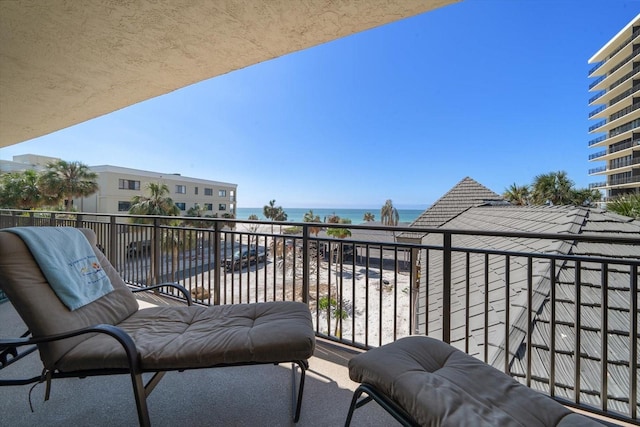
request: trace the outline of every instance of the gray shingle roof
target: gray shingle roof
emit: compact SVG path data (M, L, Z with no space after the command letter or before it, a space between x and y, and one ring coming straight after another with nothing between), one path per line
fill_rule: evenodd
M469 353L482 357L487 352L488 362L501 369L505 363L503 350L507 333L509 337L509 363L512 374L523 379L526 372L525 344L527 325L527 258L514 256L510 258L510 276L508 298L505 281L506 260L501 256L489 256L488 283L485 284L485 255L471 253L467 270L466 254L454 253L452 259L452 291L451 340L453 345L464 346L467 318L469 325ZM640 222L594 209L566 206L480 206L469 208L442 225L443 229L458 229L573 234L638 237L638 245L552 241L533 238L515 238L484 236L454 236L452 245L459 247L525 252L588 255L640 260ZM624 412L628 411L629 381L629 267L611 265L608 274L608 376L609 408ZM601 345L600 328L602 314L601 264L583 263L581 270L581 356L582 370L580 388L583 402L599 405ZM556 316L555 393L573 399L574 372L573 347L575 341L575 269L572 263L566 265L559 261L556 267ZM538 259L532 263L532 279L534 323L532 337L532 387L549 392L551 310L549 300L551 283L550 262ZM428 254L424 250L421 259L422 271L418 309L419 332L424 333L427 325L429 335L440 336L442 327L442 252L431 249ZM424 244L442 245L442 236L431 233L422 240ZM503 319L508 304L509 310L509 327L508 333ZM470 306L468 317L465 308L467 292ZM489 308L485 310L485 297ZM485 327L485 311L488 321Z
M477 206L489 203L504 202L504 200L501 196L469 177L465 177L419 216L410 226L429 228L437 228L470 207ZM399 239L407 238L412 239L419 239L423 237L425 233L408 233L406 232L399 235Z

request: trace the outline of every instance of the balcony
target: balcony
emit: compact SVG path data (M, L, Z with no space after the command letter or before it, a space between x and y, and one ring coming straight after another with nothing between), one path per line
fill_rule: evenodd
M591 132L607 124L607 120L605 119L604 119L589 127L589 132Z
M87 227L95 230L101 248L128 283L134 286L148 282L177 281L196 294L199 304L233 304L274 300L300 300L309 304L320 343L316 356L311 360L300 425L342 425L354 385L346 378L346 360L357 352L418 333L440 338L512 375L517 380L568 405L593 414L631 422L638 422L637 357L638 323L637 291L640 257L631 255L640 245L640 238L607 235L501 231L483 231L331 224L336 228L349 227L351 238L333 239L320 229L329 224L277 223L215 219L197 219L199 228L192 227L185 217L181 226L164 226L156 216L154 224L132 224L132 216L0 210L0 228L22 225ZM289 367L262 366L218 369L168 374L149 400L152 421L159 425L175 425L182 422L223 425L285 425L290 422ZM136 419L135 409L123 377L57 381L53 385L52 402L34 398L35 414L28 410L27 388L0 387L0 402L12 402L3 410L3 420L18 425L82 424L88 419L108 420L105 424L122 425ZM265 260L231 269L224 268L224 260L246 246L255 246L268 255ZM354 418L354 425L394 425L388 415L373 404ZM16 322L9 303L0 305L0 329L3 333ZM399 233L426 236L412 242L399 242ZM610 256L594 255L602 246L611 247ZM149 249L137 249L147 240ZM164 294L172 302L175 295ZM157 296L148 295L156 304Z
M601 150L601 151L589 155L589 160L593 160L604 156L608 153L607 152L606 150Z
M602 167L593 168L589 169L588 172L589 175L595 174L603 172L607 170L607 167L605 166L600 166Z
M592 146L601 142L608 138L605 136L607 135L603 135L589 141L588 144L588 146Z

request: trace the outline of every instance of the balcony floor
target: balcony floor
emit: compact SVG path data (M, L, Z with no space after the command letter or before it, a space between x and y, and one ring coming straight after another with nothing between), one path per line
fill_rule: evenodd
M151 421L153 426L174 426L184 424L192 426L278 426L293 425L291 418L291 369L289 365L265 365L259 366L220 368L167 373L147 399ZM0 388L0 416L2 425L23 426L93 425L98 426L129 426L137 424L137 416L129 377L124 375L77 379L61 379L53 382L50 401L44 402L44 384L38 384L32 392L31 399L34 411L29 409L29 390L33 385ZM357 351L319 340L314 357L309 361L300 421L297 426L338 426L344 424L353 391L358 385L349 380L346 363ZM396 424L392 417L373 402L355 413L352 426L387 426ZM19 336L26 328L9 302L0 304L0 336ZM0 372L0 378L32 377L38 374L42 368L36 352ZM157 299L141 297L142 304L163 302Z

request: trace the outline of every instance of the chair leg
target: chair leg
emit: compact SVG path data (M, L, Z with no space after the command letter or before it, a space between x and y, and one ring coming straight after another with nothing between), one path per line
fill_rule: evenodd
M138 373L137 374L132 372L131 374L134 396L136 403L137 410L138 414L139 423L140 427L150 427L151 423L150 422L149 414L146 399L146 392L143 383L142 374Z
M349 427L351 422L354 411L358 405L357 405L359 397L361 396L364 391L364 390L359 387L355 390L352 399L347 418L345 423L345 427Z
M294 411L294 423L298 423L301 413L301 407L304 388L306 372L308 365L307 361L301 360L303 361L298 361L292 362L292 407ZM301 373L299 385L297 388L298 390L296 399L296 383L295 379L296 373L296 368L294 364L296 364L300 367Z

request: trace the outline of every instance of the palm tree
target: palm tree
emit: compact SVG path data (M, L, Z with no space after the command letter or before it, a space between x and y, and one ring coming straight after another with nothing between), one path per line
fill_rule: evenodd
M314 215L313 210L310 210L304 214L303 218L303 222L320 223L321 221L320 217L318 215ZM317 237L318 233L322 230L321 229L320 227L309 227L309 231L315 235Z
M586 188L580 189L572 189L571 194L571 204L578 206L595 206L602 198L602 194L599 190Z
M286 213L284 212L283 208L279 206L275 206L275 198L274 200L270 200L269 204L263 207L263 215L268 219L272 221L286 221L288 217ZM273 223L271 226L271 232L273 235Z
M399 219L399 214L397 210L393 205L392 200L388 199L382 207L380 213L381 221L383 225L392 226L397 226Z
M132 203L128 213L134 215L157 216L177 216L181 212L170 197L168 197L169 189L166 184L154 183L149 183L146 187L150 194L149 196L137 195L132 198ZM155 283L156 279L154 275L156 258L159 258L159 254L156 254L156 246L152 238L150 264L150 273L147 278L147 284ZM160 246L173 252L173 247L171 244L172 238L165 232L160 237ZM153 223L155 218L131 218L132 223ZM173 221L167 219L160 219L158 223L168 225Z
M572 204L572 188L574 183L569 179L565 171L557 171L539 175L534 178L532 197L534 203L539 205L544 204L559 205Z
M503 197L513 204L523 206L529 204L530 191L528 185L523 185L519 186L514 183L509 187L507 188L503 194Z
M40 187L40 175L32 169L20 172L6 173L0 176L0 207L26 209L34 209L46 204L47 200Z
M48 164L42 177L43 191L57 203L62 201L64 209L73 210L73 198L86 197L98 191L99 187L96 181L98 175L90 170L88 166L82 163L76 161L68 162L63 160L59 160Z
M327 309L328 310L333 306L334 313L339 313L341 317L343 309L340 308L343 304L340 291L340 287L338 283L340 279L339 270L337 264L342 262L341 252L337 243L330 243L329 247L330 259L332 259L335 252L336 256L336 264L335 268L336 282L336 299L339 303L328 304ZM352 234L350 230L346 228L337 228L329 227L326 232L328 236L334 237L340 239L344 239L351 236ZM348 223L342 221L336 214L330 216L328 222L337 224L342 223ZM336 335L338 335L338 321L336 321ZM330 316L329 311L326 315ZM329 303L328 298L327 301Z
M154 183L149 183L146 187L150 194L149 196L139 195L134 196L131 201L132 203L128 214L135 215L164 216L175 216L179 215L180 211L173 201L168 195L170 190L166 184ZM131 220L135 223L152 223L154 219L134 218ZM170 220L164 219L159 222L162 224L168 224Z
M363 220L366 222L370 222L375 221L375 215L370 212L366 212L363 217Z

